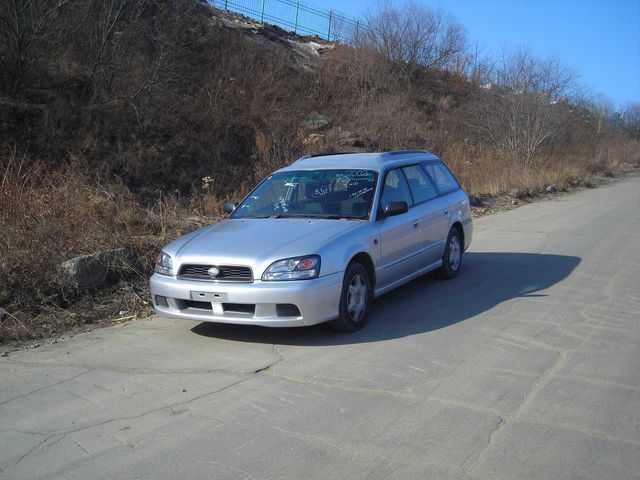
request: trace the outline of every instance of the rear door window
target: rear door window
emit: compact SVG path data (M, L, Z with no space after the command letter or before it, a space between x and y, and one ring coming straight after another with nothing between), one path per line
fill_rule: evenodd
M386 177L381 198L381 207L383 210L390 201L405 201L410 208L413 203L407 182L400 168L389 171Z
M402 168L405 175L414 201L417 204L430 200L438 196L438 193L424 171L417 165Z
M440 194L445 194L458 189L459 185L455 178L443 163L435 162L437 163L428 163L423 166L425 170L437 187Z

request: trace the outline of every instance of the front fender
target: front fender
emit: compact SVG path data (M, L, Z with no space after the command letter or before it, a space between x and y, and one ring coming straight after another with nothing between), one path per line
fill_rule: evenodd
M350 261L358 254L363 253L368 254L374 265L379 255L379 240L375 234L371 234L371 238L361 239L354 242L343 242L339 245L333 245L321 252L322 265L321 272L321 276L344 272Z

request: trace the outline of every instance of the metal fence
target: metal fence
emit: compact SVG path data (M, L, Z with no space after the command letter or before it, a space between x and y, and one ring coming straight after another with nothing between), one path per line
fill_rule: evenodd
M208 0L209 4L217 8L240 13L260 22L273 24L285 29L299 34L316 36L331 41L350 43L357 39L361 25L360 20L348 18L344 15L332 10L322 10L297 0Z

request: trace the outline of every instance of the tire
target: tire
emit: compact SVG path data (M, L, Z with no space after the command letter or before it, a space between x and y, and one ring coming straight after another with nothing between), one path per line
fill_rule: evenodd
M459 231L454 227L449 232L442 260L443 264L437 271L438 275L442 278L447 279L451 279L457 277L462 265L462 258L464 250L463 242Z
M340 298L339 311L339 317L331 323L332 328L340 332L347 333L354 332L362 328L366 323L371 296L370 291L371 284L367 270L360 263L354 262L349 265L345 274Z

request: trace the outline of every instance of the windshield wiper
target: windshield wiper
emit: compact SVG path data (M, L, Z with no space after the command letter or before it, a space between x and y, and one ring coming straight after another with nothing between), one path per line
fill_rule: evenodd
M329 219L338 220L342 219L347 220L366 220L366 217L353 216L347 215L334 215L312 214L298 214L294 215L290 214L266 214L262 215L251 215L240 217L238 218L247 219L270 219L293 218L304 218L325 219Z
M263 219L282 218L287 218L300 217L299 215L277 214L265 214L263 215L251 215L240 217L238 218L251 219Z
M312 217L314 218L327 219L336 219L355 220L365 220L366 218L350 215L319 215Z

